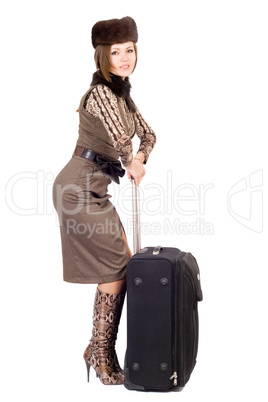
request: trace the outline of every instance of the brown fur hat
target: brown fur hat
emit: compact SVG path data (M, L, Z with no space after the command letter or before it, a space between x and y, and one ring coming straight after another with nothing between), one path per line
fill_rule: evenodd
M137 27L135 21L130 17L125 17L121 19L115 19L100 21L95 24L92 29L92 42L94 49L99 45L111 45L117 43L123 43L131 41L135 43L138 41L138 36Z

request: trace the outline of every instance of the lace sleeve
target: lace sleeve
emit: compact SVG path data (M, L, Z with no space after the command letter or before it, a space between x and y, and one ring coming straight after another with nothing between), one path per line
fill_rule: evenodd
M118 106L117 98L109 88L103 85L97 85L91 92L91 93L86 104L86 110L95 117L99 118L102 122L113 144L119 155L124 166L128 166L131 162L133 157L133 151L132 142L126 128L123 123Z
M143 153L145 157L144 164L147 162L149 155L151 152L156 142L156 136L154 132L151 128L146 122L143 118L137 108L137 112L135 113L136 131L137 134L140 139L140 142L139 151L143 152Z

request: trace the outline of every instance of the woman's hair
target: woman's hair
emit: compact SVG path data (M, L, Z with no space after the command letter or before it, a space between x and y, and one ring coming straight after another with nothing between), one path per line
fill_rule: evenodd
M111 75L111 45L98 45L95 51L94 60L95 60L96 68L101 70L103 76L106 80L111 82L110 73ZM137 47L135 43L133 41L133 46L135 51L136 59L134 67L132 72L135 70L137 62Z

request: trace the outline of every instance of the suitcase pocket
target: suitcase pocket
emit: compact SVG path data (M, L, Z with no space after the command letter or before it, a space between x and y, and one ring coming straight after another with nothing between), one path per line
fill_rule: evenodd
M167 390L173 386L173 382L170 377L174 371L174 362L173 345L174 341L173 322L174 313L173 300L172 264L168 261L144 260L140 259L136 261L134 257L128 264L127 277L127 312L128 316L127 329L127 350L125 364L125 385L128 389L145 390Z
M183 304L182 308L183 310L183 338L182 342L183 348L183 355L182 357L183 361L182 368L183 366L183 371L179 377L183 382L182 386L184 386L189 379L192 372L195 366L196 362L197 353L198 345L198 333L199 329L198 320L198 313L197 308L196 291L193 280L191 276L187 270L185 270L184 277Z

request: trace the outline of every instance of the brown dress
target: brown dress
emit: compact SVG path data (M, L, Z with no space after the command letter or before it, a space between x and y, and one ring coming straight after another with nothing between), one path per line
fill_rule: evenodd
M109 199L111 197L107 192L107 187L111 182L110 178L101 171L97 163L79 156L73 155L71 159L56 177L53 187L53 201L59 217L62 246L63 266L63 279L68 282L77 283L106 283L116 281L124 278L126 273L126 265L129 259L125 243L122 236L122 224L115 208ZM131 163L133 156L131 139L136 132L140 139L140 151L144 152L146 162L156 140L154 132L145 122L138 110L134 113L130 113L123 98L117 98L110 89L103 85L98 85L87 90L80 103L79 110L80 123L79 128L79 136L76 145L89 149L115 162L120 156L122 163L126 166Z

